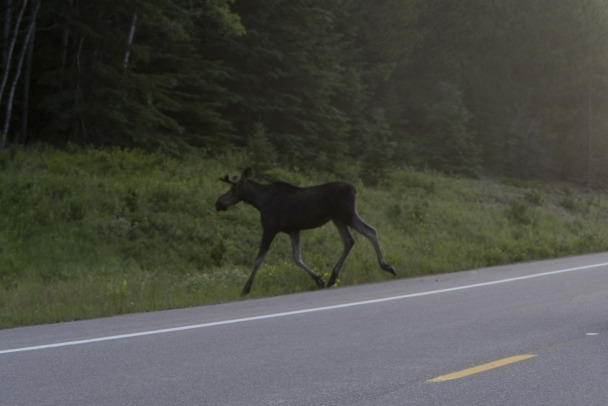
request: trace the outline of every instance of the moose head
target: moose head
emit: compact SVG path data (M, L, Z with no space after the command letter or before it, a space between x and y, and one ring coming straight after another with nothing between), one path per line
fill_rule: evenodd
M228 175L218 180L232 185L230 190L219 197L215 205L217 211L225 211L230 207L238 203L244 199L244 191L247 180L252 174L252 169L249 167L242 172L240 179L235 175L231 180Z

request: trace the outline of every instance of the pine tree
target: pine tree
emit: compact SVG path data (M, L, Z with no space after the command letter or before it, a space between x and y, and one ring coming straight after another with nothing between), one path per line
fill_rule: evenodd
M45 35L37 37L36 51L33 56L33 75L37 77L35 88L37 104L33 106L37 119L29 129L40 139L52 142L68 141L85 144L137 146L176 151L187 146L218 148L227 143L227 135L233 129L219 111L233 98L221 83L227 76L221 63L206 58L199 50L200 43L210 33L220 32L224 35L242 35L244 30L236 15L229 12L230 0L199 1L173 0L112 0L101 2L89 0L70 0L62 3L41 2L40 19L44 21Z
M467 127L471 115L464 105L462 92L454 85L442 83L440 87L440 97L438 101L427 108L426 120L427 124L427 132L425 136L425 154L428 164L432 168L451 174L471 176L478 176L481 171L481 149L475 142L474 135Z
M284 163L293 166L311 165L321 152L334 156L343 154L347 147L344 138L346 119L344 115L334 104L334 98L342 77L340 36L335 30L334 11L341 1L311 0L307 1L262 0L254 2L240 2L235 5L235 10L242 18L243 23L247 28L247 35L234 39L216 38L207 52L216 54L230 66L231 78L230 89L241 98L225 112L241 135L240 144L247 144L247 130L254 121L261 120L267 128L268 137L275 147Z

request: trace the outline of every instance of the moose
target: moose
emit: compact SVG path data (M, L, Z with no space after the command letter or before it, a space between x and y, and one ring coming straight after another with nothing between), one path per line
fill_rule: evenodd
M355 241L349 230L349 227L360 233L371 241L375 249L380 268L396 276L395 270L383 258L377 238L376 230L361 219L356 212L355 207L356 190L351 184L336 181L310 187L298 187L282 182L265 185L251 180L252 168L246 168L239 178L235 176L231 180L228 175L219 179L231 185L231 189L217 199L216 204L217 211L224 211L241 201L245 202L253 206L260 212L263 231L259 252L255 260L253 270L243 289L243 294L249 293L257 271L270 247L272 241L280 231L289 235L291 241L294 261L300 267L315 281L319 288L324 288L325 284L320 275L314 272L302 262L299 234L301 230L318 228L331 220L336 226L344 244L344 251L333 269L327 285L329 287L335 284L339 272Z

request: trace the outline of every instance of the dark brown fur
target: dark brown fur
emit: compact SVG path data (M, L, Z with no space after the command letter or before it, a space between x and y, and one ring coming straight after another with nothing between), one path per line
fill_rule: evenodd
M355 210L355 189L352 185L341 182L333 182L311 187L298 187L282 182L266 185L260 184L249 179L251 175L251 168L246 168L239 179L230 180L227 176L220 180L231 184L232 188L216 201L216 210L222 211L243 200L260 211L263 233L260 249L255 261L253 270L243 290L244 295L250 291L255 275L277 233L284 232L290 236L295 263L307 272L320 288L326 287L323 280L302 262L299 238L299 231L320 227L331 220L336 225L344 244L344 251L331 273L327 286L332 286L335 282L341 267L354 243L349 227L360 233L369 239L375 248L379 264L383 270L395 274L394 269L384 261L379 245L375 229L360 219Z

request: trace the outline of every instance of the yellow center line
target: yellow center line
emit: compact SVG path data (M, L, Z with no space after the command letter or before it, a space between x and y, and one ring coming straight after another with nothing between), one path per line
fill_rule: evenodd
M452 373L436 377L427 381L428 382L442 382L450 380L456 379L486 371L503 366L525 360L536 356L537 355L526 354L522 355L519 355L506 358L477 366Z

